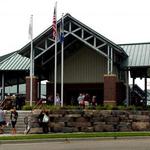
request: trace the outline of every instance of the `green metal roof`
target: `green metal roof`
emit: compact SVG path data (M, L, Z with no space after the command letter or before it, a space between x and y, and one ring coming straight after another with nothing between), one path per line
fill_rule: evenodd
M126 60L124 64L125 67L150 67L150 43L136 43L134 44L122 44L118 45L121 46L127 54L129 56Z
M2 56L0 56L0 62L1 62L12 55L18 51L13 51L13 52L6 54Z
M30 64L30 59L21 55L16 52L11 55L7 55L9 56L5 57L5 59L1 59L0 64L0 70L4 70L2 71L7 70L29 70Z

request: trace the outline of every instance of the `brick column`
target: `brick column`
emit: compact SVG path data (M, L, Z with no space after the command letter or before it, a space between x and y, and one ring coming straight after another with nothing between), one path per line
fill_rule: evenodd
M38 78L35 76L33 76L32 80L32 84L33 88L31 89L33 90L32 93L32 100L35 101L37 100L38 88ZM26 100L29 101L30 99L30 76L27 76L26 79Z
M112 75L104 75L104 105L108 104L115 105L116 105L116 86L117 78L115 74L110 74Z

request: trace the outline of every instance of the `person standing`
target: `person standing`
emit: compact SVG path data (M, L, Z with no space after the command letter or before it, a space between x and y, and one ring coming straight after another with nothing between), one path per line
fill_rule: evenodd
M81 108L84 108L85 104L84 103L84 94L80 93L77 99L78 103Z
M91 104L93 108L94 109L95 109L97 105L97 103L96 96L94 96L93 95Z
M39 118L39 121L40 125L43 129L43 133L48 133L49 131L49 115L47 110L42 110L38 118Z
M5 117L4 113L1 107L0 108L0 134L2 134L4 132L3 129L4 128L6 124Z
M18 112L16 111L16 107L14 107L11 112L10 118L12 127L12 134L16 134L16 130L15 126L17 122L18 116Z
M58 93L56 95L56 105L59 106L61 105L61 101Z

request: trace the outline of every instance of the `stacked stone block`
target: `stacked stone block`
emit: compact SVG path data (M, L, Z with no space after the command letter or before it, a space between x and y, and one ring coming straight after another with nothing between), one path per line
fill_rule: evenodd
M146 111L137 111L139 112L131 111L110 110L61 110L57 111L50 111L49 117L50 119L49 126L50 132L77 132L106 132L125 131L150 131L150 112ZM36 129L39 125L35 125Z

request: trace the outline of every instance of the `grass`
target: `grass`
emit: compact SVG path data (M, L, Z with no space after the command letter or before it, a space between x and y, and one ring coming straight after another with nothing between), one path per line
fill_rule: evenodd
M44 134L37 134L23 135L7 136L0 136L0 141L3 140L23 140L40 139L53 139L66 138L64 139L69 138L86 138L103 137L126 137L130 136L128 137L139 136L150 136L150 132L93 132L91 133L60 133Z

